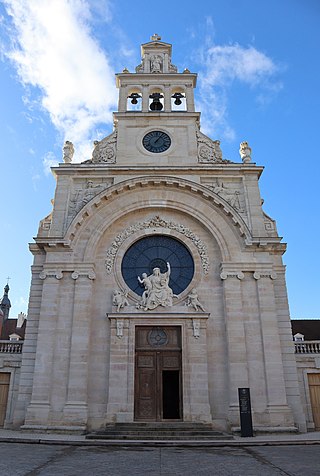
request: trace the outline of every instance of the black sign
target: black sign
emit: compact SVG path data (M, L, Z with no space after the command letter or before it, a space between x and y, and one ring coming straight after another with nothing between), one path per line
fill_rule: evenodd
M250 388L238 388L239 405L240 413L241 437L253 437L252 416L251 410L250 393Z

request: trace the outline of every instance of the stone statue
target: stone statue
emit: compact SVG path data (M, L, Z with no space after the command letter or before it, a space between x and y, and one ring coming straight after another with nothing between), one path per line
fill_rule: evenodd
M142 306L145 307L147 302L147 298L150 293L152 289L152 284L150 279L147 275L147 273L143 273L141 279L138 275L138 281L145 286L145 290L142 295L141 302Z
M198 311L198 308L204 312L205 312L205 310L203 306L200 302L198 296L197 290L195 289L193 289L188 296L187 299L186 305L189 307L193 307L195 311Z
M66 163L71 163L74 153L74 148L73 143L67 140L66 140L63 147L63 161Z
M250 147L246 141L244 141L240 143L240 146L239 153L243 163L250 163L252 159L251 158L251 153L252 151Z
M143 273L142 278L138 277L139 282L145 286L145 290L142 296L140 306L144 308L144 310L152 310L160 306L167 307L171 307L173 304L173 299L174 295L172 290L169 286L169 282L171 270L169 262L167 262L167 272L161 273L159 268L157 267L153 269L153 273L149 276L145 273Z
M128 293L125 293L119 290L114 290L113 296L113 300L112 302L115 307L116 305L116 312L120 312L120 310L126 306L130 306L129 305L127 298Z
M151 73L161 73L161 67L162 61L160 56L158 55L153 55L151 58Z

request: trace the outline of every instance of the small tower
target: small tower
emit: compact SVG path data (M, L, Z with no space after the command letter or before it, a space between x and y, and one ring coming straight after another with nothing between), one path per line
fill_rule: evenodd
M7 318L8 319L11 306L11 304L10 300L8 296L9 290L10 289L8 284L6 284L6 286L4 288L4 292L3 296L0 301L0 308L3 313L3 318L4 322Z
M151 37L151 41L141 45L141 63L136 68L135 73L131 73L126 69L121 73L116 75L117 81L117 86L120 90L118 111L121 113L128 111L128 99L131 100L132 104L136 104L137 99L141 99L141 106L140 110L145 113L162 111L166 113L179 110L176 106L183 105L180 109L189 112L194 112L194 95L193 90L196 85L197 74L193 73L186 69L182 73L178 73L177 67L171 63L172 45L161 41L161 37L155 34Z

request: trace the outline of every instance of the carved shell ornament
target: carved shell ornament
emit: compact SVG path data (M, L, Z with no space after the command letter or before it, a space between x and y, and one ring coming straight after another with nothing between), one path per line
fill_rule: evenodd
M92 158L83 163L116 163L117 147L117 130L116 130L105 138L100 141L94 141L94 149L92 153Z

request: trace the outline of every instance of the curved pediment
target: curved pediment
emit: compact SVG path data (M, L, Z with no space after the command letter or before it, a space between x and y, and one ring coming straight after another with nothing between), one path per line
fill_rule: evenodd
M96 196L80 210L71 223L66 234L66 238L71 241L75 238L78 230L88 218L95 213L108 202L118 198L123 194L136 189L146 188L150 187L155 188L177 190L185 190L203 200L209 201L231 220L233 225L237 227L241 236L245 236L246 242L251 242L251 233L243 219L235 209L223 198L213 191L210 190L206 187L188 180L169 176L164 177L146 176L127 180L109 187Z

